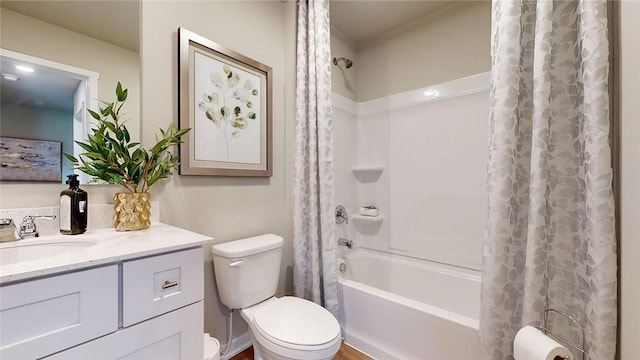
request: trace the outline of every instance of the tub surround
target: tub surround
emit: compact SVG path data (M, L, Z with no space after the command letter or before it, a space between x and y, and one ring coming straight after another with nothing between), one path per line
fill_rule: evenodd
M476 176L470 181L469 174L483 174L478 166L486 163L486 140L476 134L486 133L484 117L488 110L489 72L362 102L356 102L333 93L335 152L342 154L336 161L336 199L352 211L364 205L374 205L380 209L378 216L351 215L352 223L348 226L337 226L336 235L353 240L355 250L339 247L344 258L339 260L342 273L339 283L341 298L340 320L345 341L376 358L394 360L449 359L474 359L479 352L479 326L481 236L484 224L484 179ZM426 143L423 134L438 134ZM465 226L459 226L457 219L464 219Z
M111 228L88 230L85 234L70 236L61 234L36 238L40 241L48 239L91 240L98 242L94 245L60 255L0 266L0 284L4 285L9 282L19 281L37 277L102 265L113 264L126 260L143 257L195 247L201 247L204 243L214 240L209 237L161 223L153 223L149 229L130 232L117 232ZM20 240L15 244L26 244L30 239Z
M344 229L337 235L352 239L357 247L364 247L477 270L481 268L481 247L486 215L485 181L483 176L468 176L485 173L487 138L477 135L486 133L486 119L489 109L489 71L364 102L356 102L333 93L335 152L348 155L336 160L336 199L354 213L363 205L376 205L380 210L380 218L355 217L351 230ZM434 138L424 142L424 134L437 134ZM465 226L460 226L456 219L464 219Z

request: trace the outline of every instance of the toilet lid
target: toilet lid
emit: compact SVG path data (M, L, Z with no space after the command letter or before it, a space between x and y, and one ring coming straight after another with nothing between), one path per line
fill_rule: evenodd
M313 302L294 297L283 297L257 310L254 315L254 323L263 335L290 344L308 346L325 344L335 339L340 333L340 327L334 316L327 310Z

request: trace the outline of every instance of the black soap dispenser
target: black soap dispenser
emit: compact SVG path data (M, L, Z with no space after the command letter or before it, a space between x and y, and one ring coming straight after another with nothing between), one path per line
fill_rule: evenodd
M60 222L60 232L63 234L72 235L84 233L87 227L88 203L88 196L87 192L79 188L79 182L77 174L68 175L68 179L66 182L69 186L69 188L61 192L59 207L60 214L59 218Z

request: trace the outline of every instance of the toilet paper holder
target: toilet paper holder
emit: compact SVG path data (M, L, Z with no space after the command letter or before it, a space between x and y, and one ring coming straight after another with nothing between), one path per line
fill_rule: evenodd
M536 326L536 328L542 331L546 335L554 339L555 340L559 341L577 351L581 354L581 359L586 360L584 350L584 341L585 337L584 332L584 328L571 316L559 310L551 308L544 309L543 320L543 326ZM571 322L575 326L580 329L581 336L581 340L580 345L574 344L561 336L557 334L552 333L550 329L548 324L549 318L549 313L554 313L565 318Z

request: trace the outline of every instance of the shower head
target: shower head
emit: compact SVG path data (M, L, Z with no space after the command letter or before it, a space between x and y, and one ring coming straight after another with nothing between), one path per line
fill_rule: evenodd
M345 63L345 67L348 69L352 67L353 66L353 62L351 60L344 57L337 58L335 56L333 59L333 64L337 66L339 61L343 61Z

